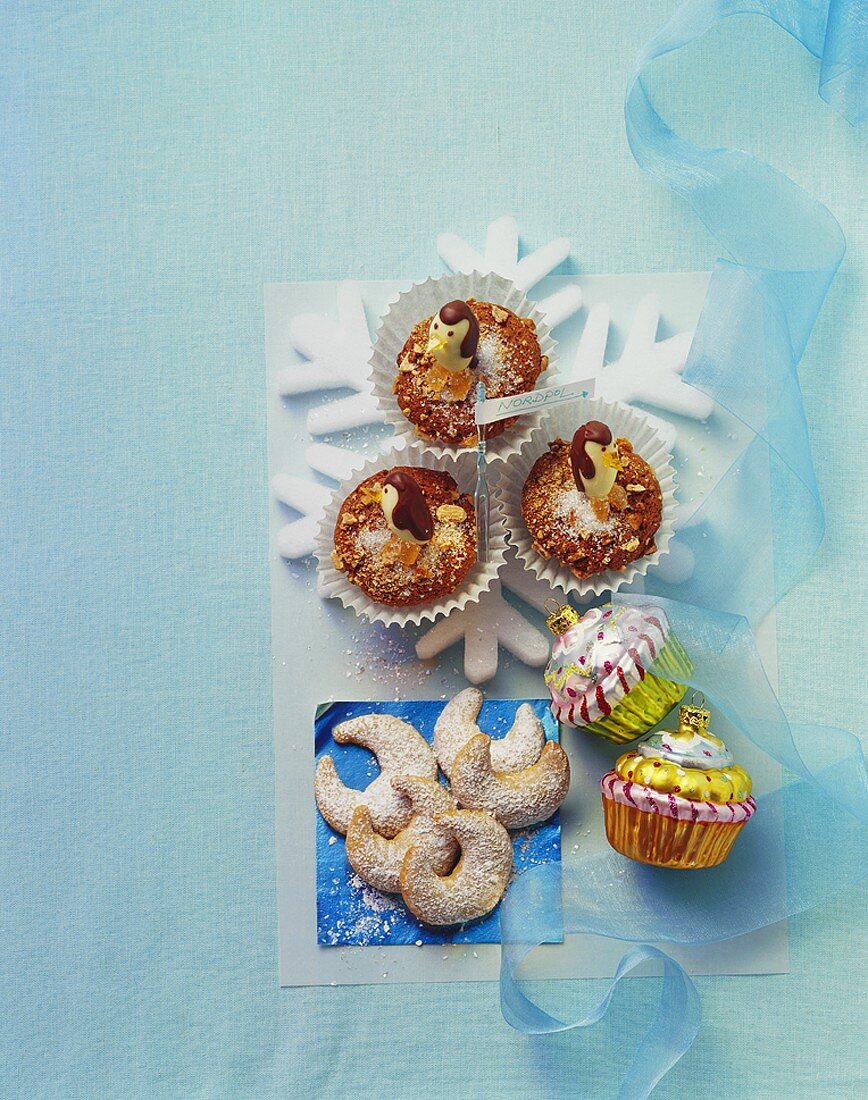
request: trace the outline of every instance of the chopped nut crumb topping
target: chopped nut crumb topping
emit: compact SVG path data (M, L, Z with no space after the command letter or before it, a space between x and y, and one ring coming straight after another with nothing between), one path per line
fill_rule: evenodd
M382 498L382 487L379 482L375 482L372 486L361 485L359 491L360 498L363 504L373 504L380 503Z
M460 505L442 504L437 508L436 513L437 519L445 523L463 523L466 519L466 512Z

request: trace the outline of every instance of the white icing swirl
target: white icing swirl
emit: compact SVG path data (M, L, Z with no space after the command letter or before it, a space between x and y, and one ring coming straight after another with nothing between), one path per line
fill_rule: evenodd
M583 727L608 713L643 679L665 644L669 629L668 621L662 611L654 605L642 606L606 604L592 609L555 641L545 677L552 699L552 710L559 720L576 727Z
M733 765L733 757L721 740L707 732L694 731L689 735L679 732L664 732L652 733L634 748L637 753L648 759L662 759L685 768L710 769L722 770Z

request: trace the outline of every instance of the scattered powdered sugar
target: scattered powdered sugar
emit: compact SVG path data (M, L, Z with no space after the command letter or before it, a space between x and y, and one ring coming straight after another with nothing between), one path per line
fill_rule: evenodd
M523 382L509 361L509 351L500 340L496 331L490 331L481 338L477 350L477 366L488 387L497 393L511 392Z
M368 910L380 914L400 911L401 907L400 901L392 898L385 894L367 885L354 871L348 875L348 882L351 888L359 892L362 902Z
M383 942L395 920L401 914L403 907L399 899L393 899L369 887L354 873L350 873L346 879L351 891L349 905L343 916L338 919L321 942L336 944L347 942L347 934L352 933L352 942L363 944L373 942Z
M391 531L387 528L366 528L359 532L357 539L357 543L360 549L372 554L377 554L381 552L391 537Z
M555 516L569 523L577 537L583 537L589 533L613 530L613 522L611 518L605 521L600 520L594 511L587 495L576 488L572 488L559 494L555 506Z

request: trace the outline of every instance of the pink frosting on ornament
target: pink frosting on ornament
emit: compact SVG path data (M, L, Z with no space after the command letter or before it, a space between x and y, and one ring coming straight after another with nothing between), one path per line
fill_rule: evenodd
M545 674L552 701L552 711L559 720L574 727L581 727L609 714L637 683L641 682L663 647L669 630L668 622L662 611L654 605L641 606L605 604L601 607L590 609L579 621L556 639Z
M755 800L751 797L741 802L716 803L688 799L674 793L658 792L649 787L621 779L613 769L605 774L600 782L603 797L625 805L630 805L644 812L656 813L673 819L707 823L740 824L750 819L756 808Z

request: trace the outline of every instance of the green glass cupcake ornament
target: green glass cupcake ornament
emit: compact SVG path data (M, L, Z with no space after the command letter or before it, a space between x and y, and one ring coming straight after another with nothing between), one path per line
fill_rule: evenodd
M545 673L553 713L559 721L574 728L585 729L617 743L630 742L655 726L683 696L686 689L678 677L688 678L691 671L690 660L672 633L666 616L657 605L614 605L608 603L580 615L571 605L553 602L547 624L556 637Z

